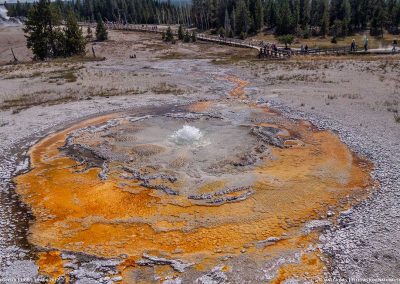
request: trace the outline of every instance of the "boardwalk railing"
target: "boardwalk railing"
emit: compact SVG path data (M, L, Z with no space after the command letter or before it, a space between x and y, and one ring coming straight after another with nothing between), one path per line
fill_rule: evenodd
M269 49L271 49L271 44L259 41L249 40L243 40L210 35L200 33L195 36L197 40L210 42L244 48L249 48L256 49L259 51L262 49L271 51L265 52L266 56L280 58L286 58L290 57L291 53L287 51L281 49L273 51ZM119 23L107 22L105 24L108 29L115 30L122 30L144 32L161 34L166 32L168 28L152 25L143 25L125 24ZM177 36L177 30L172 30L173 34Z
M292 54L297 55L305 55L322 54L326 55L331 54L346 54L351 53L351 51L350 47L344 46L343 47L327 48L321 48L309 49L306 51L296 50L292 51Z
M271 43L253 40L243 40L211 35L200 33L196 35L197 40L238 47L256 49L259 51L259 58L263 58L263 57L284 59L289 58L293 55L336 55L353 53L350 48L347 46L331 48L320 48L308 49L307 51L303 51L295 49L291 49L287 50L282 48L278 48ZM137 31L140 32L163 34L167 31L167 26L147 25L127 24L112 22L104 23L108 29L115 30ZM177 30L172 30L174 35L177 35Z

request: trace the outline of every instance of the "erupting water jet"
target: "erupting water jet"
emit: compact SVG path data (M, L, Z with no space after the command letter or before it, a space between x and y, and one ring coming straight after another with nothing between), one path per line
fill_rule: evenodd
M203 133L197 128L189 125L184 125L182 128L176 131L172 134L170 138L175 144L180 145L198 145L198 144L203 137Z

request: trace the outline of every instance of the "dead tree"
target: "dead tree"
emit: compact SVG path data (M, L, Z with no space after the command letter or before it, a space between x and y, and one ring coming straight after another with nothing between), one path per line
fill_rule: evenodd
M16 63L18 62L18 59L17 59L13 50L13 48L11 48L12 56L13 54L13 60L14 58L13 62Z

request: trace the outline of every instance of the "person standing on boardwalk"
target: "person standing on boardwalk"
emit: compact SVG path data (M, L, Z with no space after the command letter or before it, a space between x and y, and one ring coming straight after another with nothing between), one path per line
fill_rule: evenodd
M351 45L351 52L355 52L356 50L356 44L355 39L353 39Z
M393 45L392 52L396 52L397 43L397 39L394 39L393 41Z
M369 38L365 37L364 44L364 48L365 52L368 51L368 39Z

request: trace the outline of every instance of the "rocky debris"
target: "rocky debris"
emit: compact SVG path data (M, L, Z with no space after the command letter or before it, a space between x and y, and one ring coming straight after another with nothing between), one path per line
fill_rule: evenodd
M67 274L74 283L105 283L110 284L121 281L122 277L118 275L117 266L122 262L117 259L99 259L84 255L85 254L76 254L78 255L63 253L62 258L72 260L64 264L64 268L67 272Z
M218 266L211 269L213 270L204 275L196 279L195 283L198 284L220 284L227 283L228 278L226 274L222 271L223 267L224 266Z
M121 276L114 276L116 277L112 277L111 280L111 281L115 282L119 282L123 280L123 277Z
M251 133L253 134L260 138L264 143L281 148L284 148L284 140L277 136L278 131L280 130L272 127L256 126L251 128Z
M169 117L178 119L193 120L197 120L202 118L211 119L222 119L223 117L216 115L205 113L200 113L182 112L178 112L174 113L168 113L164 115L167 117Z
M277 237L270 237L264 240L258 241L257 243L263 244L264 243L275 243L281 240L281 238Z
M256 163L257 162L257 158L254 156L250 154L247 154L241 157L236 161L235 160L232 164L235 166L238 166L242 167L252 165Z
M25 173L29 170L30 166L30 159L27 157L26 157L17 165L13 174L13 176L19 175ZM28 154L26 153L22 154L25 156Z
M124 118L128 120L131 122L135 122L147 119L154 117L153 115L143 115L145 116L136 117L128 116Z
M327 211L326 215L328 216L326 217L331 217L335 215L335 212L331 211Z
M321 231L327 229L329 229L332 224L332 222L327 220L313 220L308 222L307 222L304 227L304 231L307 233L311 232L312 231Z
M106 180L108 178L108 174L109 170L108 164L107 162L103 162L100 173L98 174L101 180Z
M61 258L64 260L72 260L76 259L76 256L73 254L68 253L64 252L62 253L61 254Z
M78 166L86 165L82 172L83 172L96 167L102 169L98 176L102 180L107 180L107 175L109 170L107 162L108 158L103 152L97 151L86 145L74 143L75 138L79 137L83 133L90 133L92 134L100 132L104 132L120 124L123 118L116 119L111 119L104 123L97 125L93 125L81 128L74 131L70 133L67 137L64 145L59 149L67 155L79 163ZM138 121L144 117L137 117Z
M136 262L139 265L144 266L165 265L169 265L175 270L181 273L185 271L185 269L195 264L193 263L186 263L180 260L168 259L149 255L145 253L142 255L143 259Z
M107 174L109 170L106 158L100 153L96 151L85 145L77 144L70 144L69 142L59 149L66 154L66 155L79 163L77 166L85 165L84 169L79 172L85 172L92 168L99 168L102 170L99 174L100 179L104 180L107 179Z
M283 265L299 263L301 258L303 254L302 252L297 252L293 254L295 255L290 256L280 257L272 262L268 263L268 264L263 271L264 277L263 277L266 282L266 283L270 283L271 281L277 277L279 268Z
M66 278L64 276L60 276L56 279L55 284L66 284L67 282Z
M174 190L167 186L163 185L153 185L149 183L144 182L140 184L142 186L151 189L153 189L161 191L169 195L179 195L179 193L175 190Z
M0 146L0 235L0 277L22 278L23 277L29 278L38 277L34 262L30 251L30 247L27 243L28 225L32 217L29 208L21 202L19 196L14 192L15 186L12 179L15 174L19 174L29 170L29 159L27 156L27 150L32 144L32 142L27 143L15 144L16 151L5 152L2 148L3 145ZM19 272L26 268L26 272L23 276Z
M182 283L182 279L178 277L174 278L170 277L167 277L166 280L165 280L161 283L166 284L180 284Z
M35 264L34 261L26 260L17 260L13 262L8 266L8 267L4 269L1 274L0 281L1 283L3 275L6 279L10 279L9 283L14 281L12 279L18 278L22 278L21 273L19 272L24 271L23 279L30 279L30 281L34 282L38 279L44 277L39 277L39 274L38 269ZM4 281L7 282L9 281Z
M286 279L282 284L295 284L306 283L310 283L312 282L307 282L301 281L297 279L293 278L288 278L290 279Z
M210 193L197 195L190 195L189 194L188 199L205 201L206 203L211 204L219 205L224 203L241 201L246 199L254 193L254 191L251 187L247 186L249 187L242 187L228 188L224 190L218 191L214 193ZM242 194L238 195L230 196L226 196L233 193L237 193L238 192L243 192Z
M257 249L258 248L264 248L269 245L272 245L281 240L282 240L282 238L276 237L270 237L264 240L257 241L255 245Z
M155 184L157 185L151 184L151 180L154 180L159 179L173 183L177 181L177 178L173 176L162 173L160 173L149 175L143 174L139 171L135 169L128 167L124 166L122 169L126 172L130 174L132 176L123 176L125 175L121 176L126 179L134 179L142 182L140 185L147 188L152 189L160 190L169 195L179 195L179 193L175 190L165 185Z
M119 119L111 119L104 123L96 125L91 125L86 127L80 128L70 133L66 139L65 145L62 147L65 147L70 146L74 144L74 140L83 133L91 133L93 134L99 132L103 132L107 130L120 124L120 123L122 119L118 118Z

